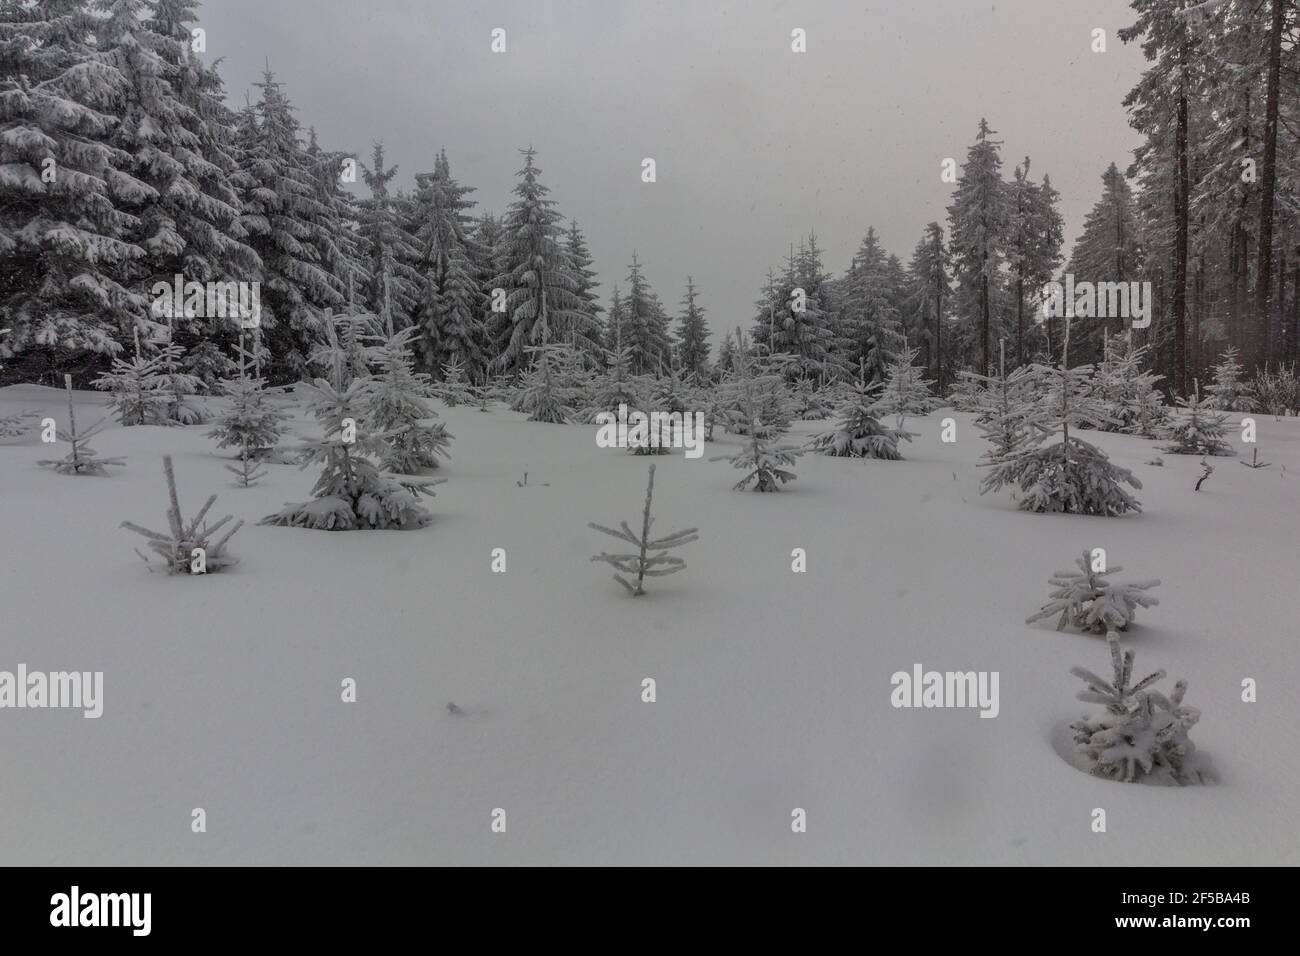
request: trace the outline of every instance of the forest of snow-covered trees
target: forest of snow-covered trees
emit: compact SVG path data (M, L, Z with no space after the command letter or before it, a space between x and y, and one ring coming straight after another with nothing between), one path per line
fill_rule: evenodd
M6 0L0 11L0 329L1 380L59 383L65 371L79 380L104 370L112 358L171 336L209 385L229 364L238 332L232 323L198 316L167 333L151 291L160 280L260 282L262 351L271 381L300 379L327 312L366 311L412 333L419 369L441 378L452 363L472 382L519 374L536 361L529 347L564 342L597 366L615 345L628 349L632 374L707 376L734 366L733 318L715 345L704 317L709 291L684 278L682 290L651 289L636 250L626 250L627 274L596 276L584 234L544 185L545 144L524 144L510 208L495 216L475 204L472 170L453 170L452 156L400 157L401 163L424 167L410 192L392 188L398 162L378 143L321 144L269 65L254 90L231 92L196 47L197 0ZM1137 0L1125 41L1142 44L1150 65L1123 105L1145 142L1098 172L1100 193L1077 241L1068 249L1051 176L1026 157L1003 159L996 131L981 118L964 161L951 160L948 220L922 226L906 264L869 225L857 251L837 274L811 230L762 284L749 340L753 349L787 354L790 378L877 381L909 342L942 395L964 369L986 374L1003 339L1013 365L1061 360L1063 328L1040 310L1042 285L1063 270L1091 283L1151 281L1155 301L1152 325L1134 334L1170 394L1186 395L1231 346L1239 350L1247 375L1294 364L1300 344L1300 114L1295 37L1300 14L1288 0L1229 4L1183 16L1177 0ZM1122 317L1075 329L1073 359L1099 361L1106 337L1125 330Z

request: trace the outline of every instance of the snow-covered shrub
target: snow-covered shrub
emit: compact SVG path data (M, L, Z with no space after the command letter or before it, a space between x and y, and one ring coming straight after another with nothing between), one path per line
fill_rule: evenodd
M1103 571L1094 570L1089 553L1085 551L1076 561L1079 571L1057 571L1048 582L1053 586L1049 602L1025 621L1031 623L1058 615L1056 630L1062 630L1068 625L1080 630L1100 633L1125 630L1134 620L1137 608L1157 606L1160 601L1148 591L1160 584L1159 579L1111 584L1106 576L1122 571L1122 567L1116 566Z
M148 547L160 556L168 573L209 573L222 570L236 563L236 559L226 552L226 543L244 525L242 520L237 522L218 538L215 534L233 519L229 514L210 526L203 522L217 495L211 495L188 524L182 520L171 456L165 454L163 461L169 499L167 514L168 533L156 532L128 521L122 522L120 526L148 538ZM149 565L149 558L136 549L136 553Z
M594 562L604 562L616 569L614 577L633 597L644 594L643 582L645 577L667 576L685 568L685 560L667 554L668 550L698 540L698 528L689 528L655 540L650 539L650 530L653 520L651 513L655 466L649 466L649 479L643 512L641 535L634 534L626 522L621 522L619 531L590 522L588 527L627 542L637 549L635 554L611 554L603 552L590 558ZM622 575L635 576L634 585Z
M1182 704L1188 684L1180 680L1168 697L1153 688L1166 674L1161 669L1131 685L1134 651L1121 651L1116 633L1106 635L1112 663L1113 677L1110 682L1084 668L1075 667L1069 672L1087 684L1087 689L1077 693L1078 700L1104 706L1104 711L1086 716L1071 724L1076 751L1084 757L1092 774L1125 782L1143 782L1177 786L1212 782L1209 771L1188 735L1201 716L1199 710Z
M881 384L870 385L856 383L848 400L839 412L840 418L838 428L816 435L808 446L824 455L892 460L902 459L898 446L900 440L911 441L912 434L900 428L892 428L880 422L877 401Z
M1281 366L1274 372L1259 370L1250 387L1261 409L1267 413L1279 417L1287 415L1300 415L1300 377L1296 373L1295 366Z
M38 461L38 465L53 468L58 474L73 475L106 476L108 466L122 467L126 464L123 458L99 458L88 442L104 428L105 419L100 420L82 433L77 430L72 398L71 375L64 375L68 404L68 429L56 429L56 437L70 444L72 450L63 459Z

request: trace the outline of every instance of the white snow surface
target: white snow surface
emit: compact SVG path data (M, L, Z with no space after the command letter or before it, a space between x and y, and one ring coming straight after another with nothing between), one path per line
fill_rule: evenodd
M317 472L279 464L253 489L237 488L203 427L110 427L92 443L99 454L129 459L108 478L59 476L35 464L68 448L40 444L38 420L26 437L0 440L0 669L104 671L104 716L85 720L79 710L0 709L0 864L240 864L1298 864L1300 628L1300 420L1257 416L1262 471L1223 458L1198 494L1199 459L1159 453L1155 443L1127 436L1087 434L1142 479L1143 514L1110 519L1021 513L1008 493L980 496L978 459L986 447L968 416L945 409L907 424L919 434L898 463L803 456L796 481L778 495L731 491L740 472L707 458L738 446L726 435L700 458L635 456L595 445L596 426L534 424L501 407L438 409L454 438L427 529L403 532L328 532L256 526L256 519L308 496ZM1219 773L1216 786L1161 789L1088 777L1060 756L1067 724L1083 712L1072 664L1110 675L1104 640L1023 621L1048 598L1048 576L1091 547L1105 547L1117 580L1161 577L1160 606L1142 611L1123 643L1137 652L1136 677L1159 668L1190 683L1186 702L1203 710L1191 737ZM121 520L165 528L161 454L172 453L185 516L218 492L211 517L231 513L248 522L229 544L241 564L222 574L171 577L146 571ZM701 540L676 551L689 565L632 599L590 555L618 545L586 524L639 524L648 464L654 462L656 532L699 526ZM893 709L890 676L919 662L926 670L999 671L1000 714L983 720L974 709ZM26 384L0 390L0 411L66 415L61 391ZM80 428L98 419L104 395L76 392ZM958 442L940 443L940 419L957 419ZM491 573L491 549L506 548L508 572ZM290 427L305 438L316 430L300 408ZM807 549L808 573L791 573L793 548ZM1258 703L1241 702L1243 678L1258 681ZM791 832L793 808L807 810L807 833ZM341 701L341 680L357 680L357 703ZM190 832L194 807L206 810L207 833ZM657 703L640 700L645 677L657 681ZM506 809L507 832L491 832L493 809ZM834 424L798 422L796 440ZM1096 807L1107 811L1107 833L1090 830Z

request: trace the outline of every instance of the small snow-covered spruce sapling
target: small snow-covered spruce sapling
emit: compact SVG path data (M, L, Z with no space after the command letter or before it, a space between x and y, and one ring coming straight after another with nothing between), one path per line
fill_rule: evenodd
M734 490L747 490L752 483L756 492L778 492L782 484L795 480L796 474L788 469L803 453L803 449L790 445L774 445L773 440L777 433L777 426L764 423L759 414L760 396L755 394L755 379L750 378L743 355L740 360L740 374L738 394L739 408L750 424L744 431L746 439L740 451L733 455L714 456L711 461L727 460L736 468L744 472L743 477L733 486Z
M906 348L886 367L887 377L880 395L876 403L876 412L881 415L896 415L901 423L902 417L927 415L942 404L932 395L931 387L935 382L921 378L924 370L914 364L920 349Z
M314 501L287 504L280 512L264 517L259 524L328 530L379 529L406 529L424 527L432 518L416 499L422 494L434 494L428 489L446 480L383 474L371 459L390 455L390 447L384 436L367 429L365 412L376 384L371 376L357 373L357 367L347 362L347 346L340 344L333 321L325 326L330 345L323 356L334 381L317 378L314 384L302 383L296 388L309 397L307 408L317 419L323 433L320 440L307 445L300 469L317 462L324 467L312 491Z
M589 521L588 527L629 543L637 550L634 554L610 554L605 552L592 556L591 561L608 563L617 571L613 576L633 597L645 594L643 583L645 578L667 576L685 568L686 562L681 558L667 554L668 550L698 540L698 528L690 528L653 540L649 536L653 520L651 514L655 467L651 464L643 513L641 533L638 537L625 522L620 522L620 530L615 530ZM628 580L624 575L634 579L635 584Z
M443 377L442 381L434 386L433 394L449 407L472 404L476 401L472 385L468 381L462 359L455 358L441 366Z
M990 468L981 483L981 494L998 490L1005 485L1017 485L1023 494L1017 506L1035 512L1114 516L1141 511L1140 502L1122 488L1125 483L1140 490L1142 482L1129 471L1112 463L1101 449L1071 433L1084 426L1098 428L1111 419L1103 403L1090 390L1091 366L1067 368L1064 357L1060 367L1032 366L1035 374L1045 391L1035 402L1028 398L1016 412L1025 428L1025 444L980 466Z
M148 538L148 547L161 557L168 573L208 573L219 571L236 563L236 559L225 551L227 542L244 525L242 520L237 522L218 538L215 534L233 519L229 514L211 525L205 525L204 519L217 496L212 494L188 524L182 519L171 456L164 455L163 464L169 498L167 514L168 533L156 532L128 521L122 522L120 526ZM148 557L136 548L136 553L152 568Z
M562 345L544 345L524 348L526 352L535 353L535 359L532 367L524 376L521 389L512 406L514 410L527 413L529 421L563 424L573 417L574 411L570 406L571 392L563 383L558 367L563 362L563 353L569 347Z
M68 406L68 429L56 429L56 437L70 444L72 450L63 459L38 461L38 465L51 467L58 473L66 475L106 476L108 466L125 467L125 458L99 458L87 442L104 428L105 419L101 419L84 432L78 432L73 408L71 375L64 375Z
M812 439L809 447L825 455L834 456L891 460L901 460L902 456L898 449L899 440L911 441L913 434L902 429L889 427L880 421L880 412L877 406L880 384L868 385L860 381L853 385L849 397L839 411L840 420L837 428L819 434Z
M1077 693L1078 700L1104 706L1104 711L1083 717L1070 725L1076 749L1085 759L1091 774L1125 782L1141 782L1179 786L1212 782L1209 771L1189 737L1190 728L1199 721L1200 710L1183 704L1188 682L1179 680L1168 698L1152 686L1166 676L1162 669L1131 685L1134 651L1121 651L1117 633L1106 634L1114 675L1110 682L1082 667L1072 667L1070 673L1086 683L1088 688Z
M1235 412L1245 412L1254 411L1257 406L1252 394L1252 386L1243 379L1244 368L1238 360L1238 350L1234 347L1229 347L1224 351L1220 363L1214 366L1214 383L1207 388L1205 407L1222 411Z
M381 457L381 466L393 472L411 474L422 468L435 468L439 466L438 456L450 457L447 448L452 437L441 422L430 422L438 416L427 400L432 393L432 384L427 373L414 372L411 339L418 331L415 327L407 327L373 350L373 361L377 368L367 402L367 417L370 427L383 434L389 445Z
M1124 570L1116 565L1104 571L1096 571L1089 553L1085 551L1076 561L1079 571L1057 571L1048 582L1053 586L1049 602L1025 621L1031 623L1058 615L1056 630L1064 630L1067 624L1079 630L1100 633L1125 630L1135 619L1137 608L1157 606L1159 599L1147 592L1161 583L1158 579L1111 584L1105 576Z
M172 342L162 347L158 356L159 382L158 386L160 401L158 406L167 423L182 425L202 424L209 419L210 413L206 406L194 399L205 386L198 376L181 370L180 365L186 353L182 347Z
M0 438L15 437L25 434L31 426L29 420L34 416L27 411L6 416L0 416Z
M109 371L102 374L92 382L94 388L111 392L109 407L117 422L124 426L155 424L172 424L164 410L166 396L161 392L165 384L161 367L157 358L146 359L137 353L129 362L115 357Z
M1227 425L1227 416L1213 412L1201 398L1198 385L1190 396L1178 398L1178 404L1186 411L1165 428L1165 438L1173 443L1161 449L1167 453L1204 456L1232 456L1236 453L1224 438Z

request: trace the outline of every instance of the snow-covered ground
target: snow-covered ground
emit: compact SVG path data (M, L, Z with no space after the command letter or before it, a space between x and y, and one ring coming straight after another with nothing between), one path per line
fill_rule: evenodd
M204 428L111 427L93 443L98 453L129 458L110 478L61 477L35 465L67 448L41 445L37 432L0 444L0 669L104 671L104 714L96 721L69 710L0 710L0 862L11 864L1300 864L1294 802L1300 789L1300 624L1300 421L1258 416L1262 471L1223 458L1198 494L1199 460L1169 455L1155 468L1153 443L1120 435L1089 436L1142 479L1143 514L1110 519L1020 513L1008 494L979 496L981 437L961 413L956 444L939 442L942 411L909 425L920 434L897 463L804 456L795 482L776 496L731 491L739 472L707 458L736 445L728 435L701 459L638 457L595 446L595 427L536 424L501 408L442 410L455 441L425 530L337 533L255 526L256 519L308 495L316 473L281 464L253 489L235 487ZM1083 711L1071 665L1109 673L1104 640L1022 622L1047 599L1049 575L1092 547L1105 547L1119 579L1160 577L1159 600L1126 636L1139 676L1160 667L1191 682L1186 700L1204 713L1191 737L1218 769L1218 785L1175 789L1123 784L1087 777L1058 755L1065 726ZM185 514L219 492L214 512L248 520L230 544L241 563L229 573L177 578L147 571L120 520L165 527L161 453L173 454ZM701 540L678 551L689 566L631 599L590 556L614 543L585 525L639 519L649 462L656 463L656 531L699 526ZM1000 713L892 708L890 675L918 663L928 670L999 671ZM0 391L0 415L24 409L63 418L61 392L20 385ZM90 425L104 396L78 392L78 424ZM791 549L807 549L807 573L791 573ZM507 573L491 573L491 549L506 549ZM1258 681L1258 703L1241 702L1242 679ZM357 703L341 701L341 680L357 680ZM206 810L207 833L190 832L194 807ZM794 807L807 810L807 833L791 832ZM1107 833L1091 832L1092 810L1106 809ZM493 809L506 809L506 833L491 832ZM645 677L657 681L657 702L641 702ZM315 426L300 414L292 428L310 436ZM800 422L798 437L826 426Z

